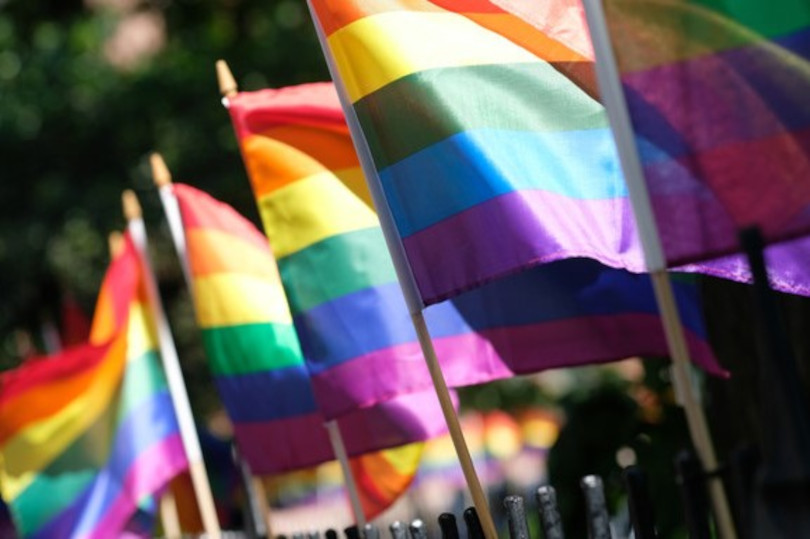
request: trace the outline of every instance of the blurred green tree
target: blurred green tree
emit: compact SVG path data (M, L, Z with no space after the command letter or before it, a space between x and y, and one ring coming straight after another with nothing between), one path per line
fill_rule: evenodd
M161 151L178 181L187 181L230 203L255 220L256 210L228 116L220 104L213 63L219 58L227 59L244 90L326 79L328 75L304 2L285 0L269 3L256 0L205 1L169 0L145 2L137 0L104 0L27 2L16 0L0 3L0 160L4 167L0 193L0 369L19 363L29 340L42 352L43 326L58 325L62 294L72 293L89 317L107 261L106 235L125 226L120 207L120 192L130 187L139 195L153 244L152 252L172 324L176 332L193 400L206 409L208 400L195 390L196 380L207 378L182 279L147 166L148 153Z

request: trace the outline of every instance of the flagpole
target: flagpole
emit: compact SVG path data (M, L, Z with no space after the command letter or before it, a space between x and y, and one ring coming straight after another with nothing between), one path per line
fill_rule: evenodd
M401 242L396 231L395 223L385 200L368 145L345 90L311 1L306 2L329 70L339 97L366 182L369 188L391 259L421 347L452 441L486 539L497 539L497 533L486 497L477 474L442 372L423 313L424 305Z
M160 154L156 152L150 155L150 162L153 180L158 190L172 239L182 270L189 294L194 295L192 275L189 265L183 223L177 199L171 188L172 176L164 160ZM256 508L259 514L253 516L262 518L261 529L267 531L270 511L263 485L260 481L252 481L246 480L245 491L249 499L249 506L252 510Z
M159 510L164 536L168 539L180 539L182 536L181 528L176 500L171 488L167 487L166 490L160 498L159 503Z
M661 314L672 361L673 384L684 408L691 437L704 468L709 474L709 490L719 534L725 539L735 539L736 533L721 478L717 475L718 463L705 416L700 406L690 376L691 362L660 239L635 140L605 19L602 0L583 0L596 58L596 71L602 99L613 131L621 164L627 184L633 210L639 231L646 267L652 278L655 293Z
M221 534L209 481L205 467L193 417L176 350L169 326L164 314L155 277L152 271L147 250L147 237L140 205L133 191L127 189L122 196L124 214L128 223L128 230L139 253L150 306L156 327L161 357L168 384L170 394L178 421L182 441L187 457L196 500L200 510L204 528L208 538L219 539Z
M159 512L164 534L168 539L178 539L182 536L178 510L175 497L169 485L159 499ZM124 246L124 242L123 235L119 232L115 231L108 234L108 248L111 260L113 260L122 253Z
M352 472L342 435L336 420L329 420L325 424L333 450L340 465L344 478L344 482L346 486L352 511L354 515L357 528L361 534L367 524L360 499L356 482Z

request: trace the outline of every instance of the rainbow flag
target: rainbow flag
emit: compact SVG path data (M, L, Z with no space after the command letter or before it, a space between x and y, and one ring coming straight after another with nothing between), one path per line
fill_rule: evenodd
M358 161L333 85L317 83L295 87L238 94L228 102L266 234L273 248L319 405L328 418L338 417L352 409L377 403L402 393L432 390L432 385ZM511 370L484 354L473 354L466 345L459 346L459 339L466 339L469 328L451 305L438 305L426 314L449 386L470 385L512 375Z
M541 9L524 0L430 0L375 2L360 0L310 0L334 76L344 90L346 110L361 152L368 155L392 217L421 300L427 305L524 268L568 258L585 257L638 273L646 270L637 229L604 107L595 99L593 52L579 0L546 1ZM649 162L661 163L662 179L658 193L672 203L658 214L661 230L678 220L693 227L689 233L679 228L663 241L669 254L675 244L713 245L717 228L726 238L733 229L696 210L701 206L716 208L698 192L688 192L686 174L673 170L676 181L670 181L665 153L648 144L644 147ZM740 258L680 268L748 282L751 276ZM796 276L801 257L795 256L772 276L777 289L810 294L808 281ZM677 147L679 137L665 128L660 134ZM657 34L638 25L636 34L654 39ZM685 263L693 258L671 255L671 263ZM694 92L683 92L683 100L693 100Z
M365 517L369 520L376 518L404 493L414 481L421 461L426 442L420 442L356 457L350 461L350 468L358 488L358 493Z
M431 385L426 368L413 359L421 355L394 272L362 182L356 179L360 172L334 86L327 84L308 85L240 94L230 99L231 111L268 235L281 238L282 247L276 249L283 282L287 289L318 398L327 414L338 413L355 402L370 402L376 391L383 395ZM425 314L448 385L458 387L519 373L528 373L549 368L610 361L635 355L664 356L668 354L649 277L605 267L591 260L574 259L547 264L489 282L451 300L428 307ZM674 283L693 359L711 372L721 372L708 345L695 284L680 279ZM332 236L290 254L287 247L311 231L330 230L361 215L368 227ZM365 234L364 242L348 243ZM330 211L343 217L329 219Z
M148 499L188 466L167 386L157 355L154 328L145 305L145 295L140 279L140 264L136 250L127 237L123 252L114 259L102 285L89 344L72 348L56 356L29 360L18 368L0 375L0 489L11 510L18 532L25 537L117 537L139 510L150 507Z
M241 454L256 474L268 474L303 468L334 459L323 416L316 402L273 255L266 237L230 207L187 185L173 184L183 222L197 317L218 390L234 427ZM445 431L446 427L433 391L423 391L397 397L375 406L349 412L337 420L349 455L356 455L426 439Z
M719 1L645 2L610 0L605 2L606 18L646 180L667 258L673 265L737 251L737 230L756 224L770 241L793 238L810 232L810 68L810 4L800 0L777 0L765 3L754 0Z

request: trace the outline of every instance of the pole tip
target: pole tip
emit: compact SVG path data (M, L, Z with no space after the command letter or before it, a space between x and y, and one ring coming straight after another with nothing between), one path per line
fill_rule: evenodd
M127 221L141 218L142 214L141 207L133 190L125 190L122 194L122 202L124 215Z
M108 236L108 247L110 255L113 259L117 257L123 252L124 246L124 241L123 234L118 231L112 231Z
M231 97L237 94L238 90L238 86L232 73L224 59L216 60L216 69L217 77L220 93L225 97Z
M154 151L150 156L150 164L154 183L159 188L168 185L172 183L172 176L164 160L160 154Z

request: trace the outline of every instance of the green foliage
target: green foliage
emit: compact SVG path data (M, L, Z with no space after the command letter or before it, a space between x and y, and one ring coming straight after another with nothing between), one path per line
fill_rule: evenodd
M0 16L0 161L4 164L0 193L0 369L14 365L21 359L17 336L24 329L41 346L41 328L46 320L58 324L61 293L70 291L90 316L107 259L106 236L110 231L124 228L119 197L123 189L134 188L142 203L165 300L181 349L181 357L190 380L207 379L184 287L147 166L148 153L157 150L164 155L176 179L205 189L255 219L256 211L227 112L221 107L214 69L215 60L225 58L245 91L325 79L329 77L303 1L283 0L269 3L256 0L235 0L224 2L175 0L146 4L117 0L29 2L15 0L4 4ZM162 20L165 38L159 51L122 68L110 62L108 50L121 26L134 16L143 14ZM189 390L203 402L210 400L193 387Z

